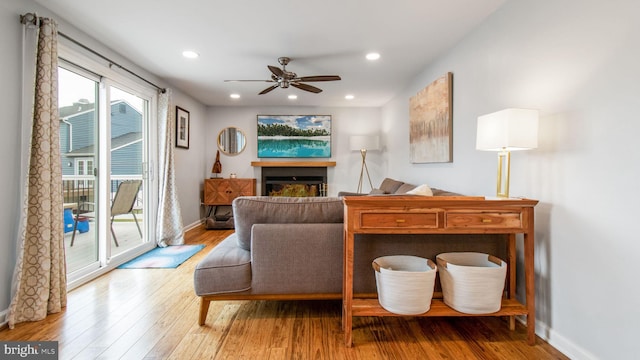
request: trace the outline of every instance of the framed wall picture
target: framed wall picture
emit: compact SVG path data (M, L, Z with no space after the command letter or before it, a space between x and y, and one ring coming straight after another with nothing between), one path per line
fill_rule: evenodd
M415 96L410 98L409 120L410 146L410 163L440 163L453 161L452 114L452 94L453 76L450 72L433 81L426 87L418 92Z
M188 149L189 148L190 128L190 112L177 106L176 107L176 147Z
M257 122L257 149L259 158L331 158L331 115L257 115Z

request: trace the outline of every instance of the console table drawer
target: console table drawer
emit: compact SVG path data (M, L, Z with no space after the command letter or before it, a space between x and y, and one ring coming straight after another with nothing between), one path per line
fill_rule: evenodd
M446 228L522 228L522 220L520 212L447 212L445 216Z
M434 211L435 212L417 212L413 213L401 212L364 212L360 214L361 228L377 229L388 228L414 228L421 229L438 227L438 213Z

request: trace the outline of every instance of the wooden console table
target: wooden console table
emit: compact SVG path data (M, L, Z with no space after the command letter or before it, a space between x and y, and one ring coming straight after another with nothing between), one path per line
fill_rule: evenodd
M353 288L354 242L355 234L509 234L507 254L508 274L508 288L500 311L491 314L473 315L460 313L450 308L440 299L432 299L431 310L418 316L510 316L510 329L515 329L515 315L527 315L528 344L535 345L535 285L534 262L534 207L539 201L527 199L505 199L487 200L483 197L467 197L463 196L449 197L441 196L431 197L409 196L345 196L344 201L345 206L344 225L345 234L344 241L343 302L342 319L345 343L349 348L352 344L352 334L353 316L402 316L387 311L380 306L377 299L354 299ZM521 304L515 299L516 277L516 245L515 236L518 232L524 234L524 249L525 293L526 305Z

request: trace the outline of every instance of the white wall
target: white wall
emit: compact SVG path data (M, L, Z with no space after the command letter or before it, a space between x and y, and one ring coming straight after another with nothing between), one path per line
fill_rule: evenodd
M174 90L173 95L173 105L178 106L190 112L190 121L191 129L190 134L189 149L175 148L174 157L174 161L176 169L176 180L179 200L184 225L187 229L200 224L201 220L201 195L202 179L210 173L203 171L207 163L207 154L202 150L206 148L207 140L207 108L195 100L181 93Z
M404 92L383 108L383 130L388 133L388 146L396 151L388 155L405 161L388 162L388 173L400 173L405 181L422 182L468 194L495 195L495 154L475 150L475 129L477 116L510 107L538 108L541 112L538 150L512 154L511 195L540 199L536 212L537 315L540 335L548 337L552 344L575 359L627 359L636 357L636 343L640 328L640 292L636 259L640 249L635 223L640 217L640 211L636 203L640 197L640 152L635 144L640 130L640 48L637 43L640 36L640 1L514 0L508 2L474 32L437 61L427 67ZM454 162L450 164L408 164L408 98L448 70L454 73Z
M254 178L258 180L257 190L259 195L261 187L260 180L261 175L260 168L251 168L251 161L286 161L295 159L287 159L257 158L257 115L310 115L315 114L332 116L332 141L331 158L313 159L319 161L336 161L336 167L328 168L329 196L335 196L340 191L356 191L361 167L361 157L359 152L350 152L349 147L349 135L380 135L380 127L381 117L379 108L305 107L264 107L213 107L209 109L206 130L206 143L205 147L206 157L205 172L210 176L217 149L217 136L222 129L228 126L234 126L240 128L247 136L247 142L246 149L240 155L230 156L221 153L222 176L227 178L231 172L242 178ZM387 167L384 160L384 152L372 151L367 154L367 165L374 187L380 184L384 175L383 169ZM369 183L363 186L365 191L369 191Z
M162 81L131 63L122 56L109 49L91 37L98 34L85 34L72 27L62 16L54 14L30 0L5 0L0 2L0 85L0 107L3 112L3 129L0 133L0 156L5 173L0 178L0 200L3 205L0 209L0 323L4 322L4 316L10 302L11 284L16 255L17 221L20 157L19 150L20 117L22 83L21 79L22 55L22 26L19 22L19 15L35 11L40 16L50 16L58 22L60 31L71 36L86 45L111 58L160 86L167 86ZM206 117L206 107L186 95L174 90L174 103L190 111L192 124L191 145L190 150L176 150L175 160L177 171L178 194L180 198L184 223L188 225L199 222L199 205L198 188L203 175L201 170L204 166L204 155L202 151L204 140L203 129Z

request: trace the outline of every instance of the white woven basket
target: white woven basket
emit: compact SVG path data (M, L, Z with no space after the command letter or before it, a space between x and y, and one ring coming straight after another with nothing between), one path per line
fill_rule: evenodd
M507 266L505 262L498 258L487 254L470 252L452 252L437 255L436 260L440 273L440 280L443 292L443 298L446 305L460 312L470 314L486 314L500 311L504 288Z
M430 308L435 282L435 277L437 270L436 264L430 260L414 256L402 255L396 255L376 258L372 263L375 273L379 304L389 312L405 315L415 315L427 312Z

